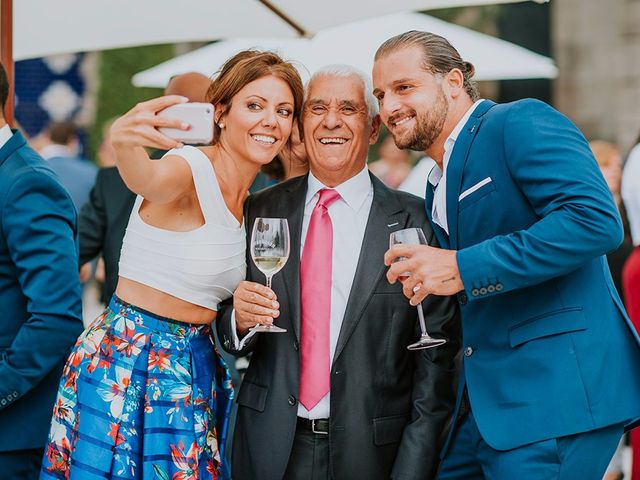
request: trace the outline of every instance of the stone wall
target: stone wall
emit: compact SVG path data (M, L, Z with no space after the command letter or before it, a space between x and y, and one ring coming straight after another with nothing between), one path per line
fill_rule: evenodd
M628 152L640 132L640 0L551 0L551 12L553 55L560 72L554 83L554 105L573 120L582 130L589 139L599 138L617 143L624 155Z

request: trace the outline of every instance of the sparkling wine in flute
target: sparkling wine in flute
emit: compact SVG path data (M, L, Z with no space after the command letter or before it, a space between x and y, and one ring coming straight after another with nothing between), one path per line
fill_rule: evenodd
M417 305L418 316L421 333L420 339L416 343L410 344L407 348L410 350L415 350L435 347L446 343L446 340L441 338L434 338L430 336L426 328L426 321L421 303ZM403 244L426 245L427 241L422 230L418 228L411 228L401 230L391 233L389 242L390 248L397 244ZM397 278L402 284L411 276L411 272L403 272ZM406 260L406 257L399 257L394 260L394 263L401 261Z
M256 266L266 277L266 284L271 289L272 277L283 268L288 259L290 250L290 243L288 223L286 219L282 218L269 218L259 217L255 220L252 232L250 250L251 248L251 256ZM273 333L287 332L286 330L273 324L269 325L258 324L250 330L255 331Z
M283 268L288 258L286 257L279 257L259 256L255 256L253 260L257 268L266 276L273 276Z

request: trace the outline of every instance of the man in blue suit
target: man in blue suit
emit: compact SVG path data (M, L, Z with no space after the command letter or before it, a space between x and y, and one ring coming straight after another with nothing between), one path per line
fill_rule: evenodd
M640 417L640 345L617 294L604 255L618 247L624 234L614 201L582 134L565 116L541 102L529 99L502 105L479 99L471 80L473 69L444 38L430 33L412 31L390 39L378 49L373 72L375 92L383 119L399 147L425 151L438 165L430 172L426 195L426 209L443 249L406 245L395 246L384 257L388 266L397 257L406 257L389 268L388 278L393 284L404 271L412 274L404 283L404 293L414 305L429 295L457 294L461 308L464 368L459 389L454 426L448 434L439 479L601 479L626 424Z
M76 228L75 210L69 195L43 160L29 147L21 133L10 129L0 111L0 413L0 479L37 479L48 431L63 361L82 328L80 288L78 274L78 254L75 242ZM9 88L4 68L0 64L0 104L3 110L8 96Z
M98 169L91 161L79 155L80 142L76 125L69 121L51 123L46 130L46 136L50 143L42 148L39 153L46 161L70 195L77 213L89 199L89 194L95 182Z

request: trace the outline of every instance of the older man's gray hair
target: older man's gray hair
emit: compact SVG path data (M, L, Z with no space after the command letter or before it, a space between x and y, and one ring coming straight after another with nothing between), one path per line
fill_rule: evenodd
M343 78L356 77L361 80L364 90L364 97L367 109L369 123L372 124L374 118L379 112L378 102L373 93L372 81L370 77L357 68L350 65L342 64L333 64L322 67L313 74L305 86L304 104L308 99L309 86L316 78L326 76L342 77Z

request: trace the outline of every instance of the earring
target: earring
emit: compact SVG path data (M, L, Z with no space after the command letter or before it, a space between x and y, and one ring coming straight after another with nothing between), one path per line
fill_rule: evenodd
M223 129L225 126L225 124L221 122L218 123L219 128Z

